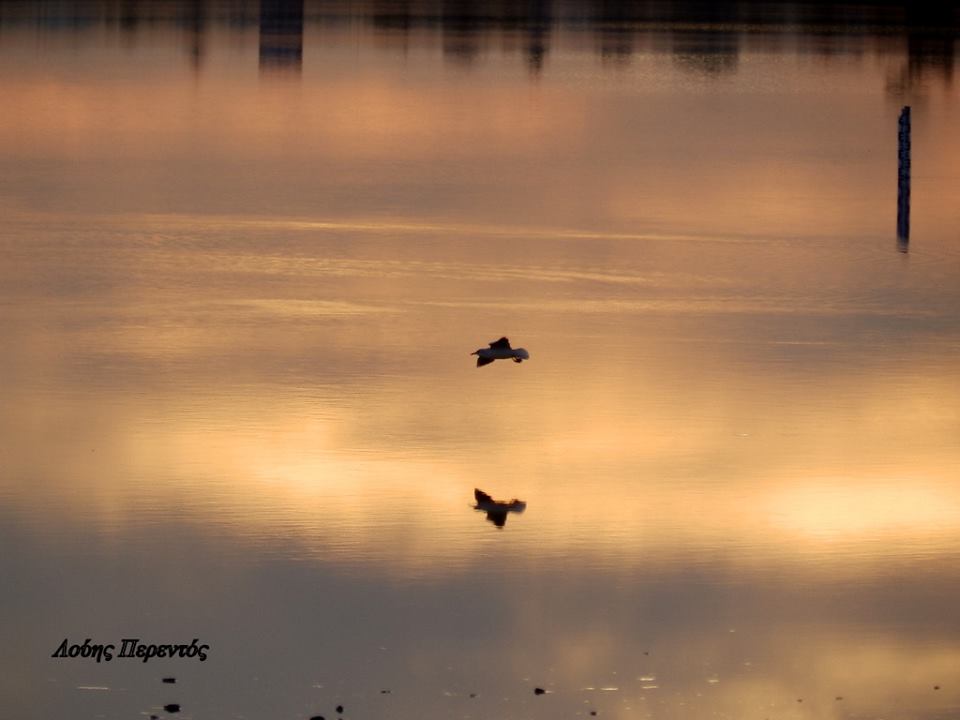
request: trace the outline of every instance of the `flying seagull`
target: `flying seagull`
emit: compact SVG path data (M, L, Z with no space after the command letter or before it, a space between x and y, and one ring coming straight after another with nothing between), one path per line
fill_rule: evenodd
M493 362L498 359L512 359L518 363L530 358L529 353L523 348L512 349L509 341L505 336L499 339L490 343L488 348L481 348L470 354L478 356L477 361L477 367L481 367Z

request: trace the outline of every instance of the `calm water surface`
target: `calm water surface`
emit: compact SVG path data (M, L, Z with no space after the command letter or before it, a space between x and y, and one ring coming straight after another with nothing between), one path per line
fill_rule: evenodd
M165 703L180 703L182 718L311 718L380 719L733 718L956 718L960 712L960 117L950 16L898 17L891 5L855 18L815 6L715 6L711 16L691 15L689 6L533 5L237 3L9 3L0 8L0 578L0 696L4 718L166 718ZM208 643L209 659L51 659L64 637L72 643ZM896 241L897 118L903 104L913 106L913 184L910 245ZM528 502L499 529L473 508L473 488ZM476 369L470 352L505 334L532 359Z

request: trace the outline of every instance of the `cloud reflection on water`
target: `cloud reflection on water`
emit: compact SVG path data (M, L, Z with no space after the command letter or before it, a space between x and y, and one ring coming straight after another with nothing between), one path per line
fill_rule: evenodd
M255 4L97 4L94 17L61 17L63 5L0 3L1 118L2 297L0 535L4 577L4 647L21 649L0 671L0 694L16 717L111 714L149 713L158 669L54 663L47 656L62 636L143 634L162 642L198 632L216 648L216 662L177 670L184 708L198 716L308 717L345 695L357 717L552 716L598 709L604 717L945 717L958 702L949 674L957 664L957 356L956 142L950 93L952 35L935 31L929 46L899 33L837 32L832 6L804 4L800 27L740 25L751 5L724 5L695 33L685 18L636 17L656 5L610 3L578 21L572 4L499 5L492 20L456 3L421 18L395 3L324 15L307 2L291 73L266 69ZM918 100L916 250L907 259L891 251L893 195L892 124L902 99ZM479 374L468 356L478 340L516 331L533 353L531 362ZM496 531L470 508L473 487L531 502L522 519ZM95 700L77 697L76 686L126 688Z
M113 525L127 499L139 496L159 515L182 504L203 516L213 496L223 508L220 522L243 536L268 537L279 526L309 554L324 558L331 543L352 563L355 552L386 567L430 569L440 535L447 563L431 566L441 573L469 565L478 551L475 534L462 535L473 486L493 467L510 469L489 491L536 501L525 522L536 529L514 539L554 558L586 553L606 564L645 565L691 556L691 548L717 548L729 559L864 562L864 573L885 572L869 558L872 546L883 537L888 554L899 559L948 550L957 539L956 496L949 483L956 420L943 402L953 383L923 345L897 360L906 375L893 374L881 356L890 349L833 346L765 345L758 335L719 345L695 319L701 339L659 333L657 324L638 326L639 336L624 344L594 325L591 312L553 317L549 305L537 312L537 361L491 379L477 375L467 354L476 333L464 328L421 356L406 341L427 313L441 326L460 311L428 305L365 311L297 300L207 305L195 295L189 306L162 305L169 329L158 323L161 306L132 306L83 320L71 331L73 354L51 356L42 334L22 341L4 360L6 374L22 386L7 389L8 431L24 448L7 462L13 477L74 478L42 487L13 485L14 497L43 493L45 508ZM571 356L563 348L571 334L590 336L603 353ZM392 521L397 506L423 510L426 523ZM63 406L62 397L77 397L76 411ZM159 476L163 477L136 491L140 478ZM44 459L43 446L58 447L57 455ZM712 348L707 362L695 348ZM84 317L74 307L71 323Z

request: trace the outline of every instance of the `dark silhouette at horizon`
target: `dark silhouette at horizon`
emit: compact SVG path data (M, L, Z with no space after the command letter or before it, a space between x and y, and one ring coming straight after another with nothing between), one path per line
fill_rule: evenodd
M261 0L259 28L259 66L261 71L291 71L299 74L302 70L304 21L304 0Z
M889 78L888 89L893 96L922 90L922 81L932 75L952 84L956 39L960 31L960 2L942 3L878 2L851 7L827 2L750 2L687 0L665 3L608 0L490 0L483 2L472 0L371 0L364 2L329 0L126 0L118 3L94 0L65 3L14 1L0 3L0 29L27 26L51 33L116 27L126 43L136 43L140 34L167 24L182 29L191 64L200 71L208 49L207 37L214 26L239 31L258 27L260 70L301 71L305 28L314 24L326 27L369 26L391 46L407 47L412 32L439 33L444 57L456 65L469 66L492 51L518 54L534 76L547 66L556 30L591 35L594 51L603 62L626 64L635 52L669 53L681 68L709 75L736 71L743 46L754 44L775 48L800 35L799 51L828 55L835 54L837 37L902 42L908 58L903 68ZM844 43L842 53L859 52L855 43Z

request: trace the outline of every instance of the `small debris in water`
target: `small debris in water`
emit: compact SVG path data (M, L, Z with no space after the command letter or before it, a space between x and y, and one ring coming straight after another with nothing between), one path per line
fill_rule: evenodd
M164 706L165 712L170 713L176 713L180 711L180 705L176 703L172 703Z
M940 686L938 685L936 685L932 688L935 690L939 690L940 688Z
M336 707L336 711L338 714L342 714L344 710L344 708L341 704Z
M320 715L316 716L312 716L309 720L324 720L326 719L322 716L318 716Z
M387 689L384 689L379 692L382 694L391 694L391 690Z
M843 700L843 696L836 696L835 700L837 701L841 701Z
M596 710L591 710L590 713L591 716L597 716L597 714L598 714Z
M477 697L477 694L475 693L470 693L469 696L472 699Z
M534 694L537 695L542 695L546 693L546 690L542 688L538 687L534 689Z
M166 678L162 678L162 682L165 683L170 684L174 684L177 680L173 677L164 677Z

